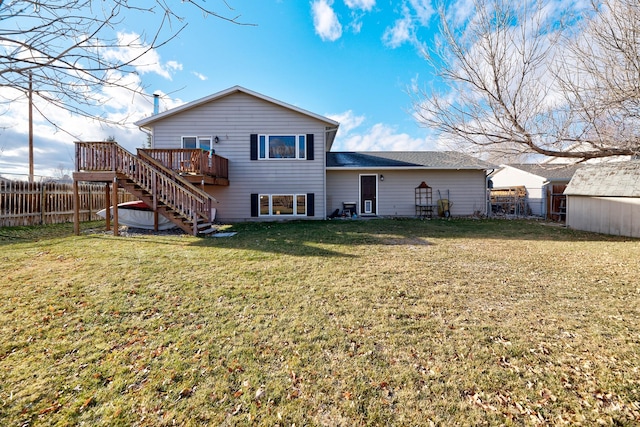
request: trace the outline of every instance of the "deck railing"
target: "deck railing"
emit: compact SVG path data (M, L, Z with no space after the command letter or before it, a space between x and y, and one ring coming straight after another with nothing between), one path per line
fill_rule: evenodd
M210 195L179 176L169 169L135 156L114 142L76 142L76 163L78 172L91 172L110 171L124 175L151 196L155 210L160 202L185 218L193 221L194 233L196 235L196 226L199 217L211 222L212 205L214 200Z
M189 173L207 175L213 177L228 179L228 159L201 149L138 149L138 152L143 152L159 161L168 168L181 173Z

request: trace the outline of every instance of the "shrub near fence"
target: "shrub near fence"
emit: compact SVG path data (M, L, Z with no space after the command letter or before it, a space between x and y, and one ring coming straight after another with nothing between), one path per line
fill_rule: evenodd
M72 184L46 182L0 181L0 227L50 224L72 222L74 214L74 197ZM79 184L80 214L79 221L101 220L96 212L105 208L105 184ZM119 203L136 199L132 196L120 189L118 196Z

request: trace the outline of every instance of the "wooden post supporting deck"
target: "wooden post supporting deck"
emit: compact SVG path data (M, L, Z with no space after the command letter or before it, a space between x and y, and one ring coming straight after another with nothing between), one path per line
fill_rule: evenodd
M106 221L106 231L107 231L111 230L111 211L109 207L111 203L110 184L108 183L106 184L105 185L105 203L104 203L106 207L107 213L105 217Z
M118 209L118 182L117 177L114 177L112 187L112 199L114 227L113 232L113 236L119 236Z
M79 216L80 206L78 181L74 179L73 182L73 189L74 211L74 231L75 235L80 235L80 225Z

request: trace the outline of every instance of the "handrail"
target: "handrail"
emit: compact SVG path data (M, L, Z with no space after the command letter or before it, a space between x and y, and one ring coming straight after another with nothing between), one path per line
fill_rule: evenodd
M201 190L155 160L150 161L148 157L143 159L135 156L114 142L76 142L76 159L77 171L109 171L122 174L154 197L154 210L156 209L158 200L186 219L193 221L194 234L197 234L197 221L199 217L211 222L211 212L213 197Z
M167 167L160 161L148 154L147 150L142 149L138 149L138 157L139 157L156 166L156 168L163 172L166 175L170 177L184 186L190 188L194 192L199 193L201 196L209 198L213 201L218 202L215 198L200 188L196 186L192 183L173 170Z
M157 160L170 169L188 173L202 174L214 177L228 179L228 159L200 149L138 149L138 153L143 152Z

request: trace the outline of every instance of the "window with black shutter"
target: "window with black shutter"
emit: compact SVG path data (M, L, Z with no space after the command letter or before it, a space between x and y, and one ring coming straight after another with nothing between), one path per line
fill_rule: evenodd
M306 207L307 211L307 216L311 217L316 215L315 214L315 194L313 193L307 193L306 201L307 205Z
M258 135L256 134L251 134L250 137L250 159L253 160L258 160Z
M306 159L309 160L314 160L314 134L307 134L306 137L307 141L306 142L306 151L307 151L306 155Z
M259 215L259 195L256 193L252 194L251 195L251 217L258 217Z

